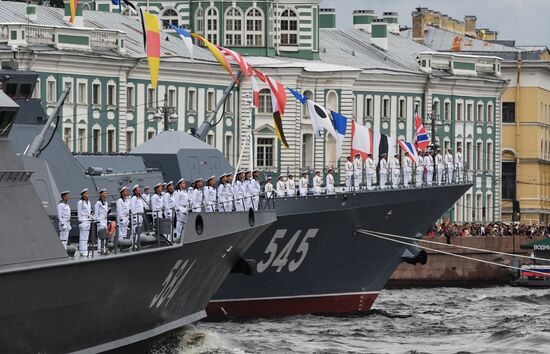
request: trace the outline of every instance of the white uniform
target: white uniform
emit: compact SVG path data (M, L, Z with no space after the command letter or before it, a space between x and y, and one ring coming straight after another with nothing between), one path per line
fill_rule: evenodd
M432 186L433 176L434 167L433 162L433 157L429 154L424 157L424 163L426 175L426 183L428 186Z
M151 207L153 218L153 219L162 218L163 216L162 212L164 204L163 203L163 198L162 194L157 194L155 193L151 198Z
M246 178L243 182L244 196L245 200L244 198L245 211L248 211L251 207L252 209L252 199L251 180Z
M163 201L164 213L164 217L167 218L171 219L174 215L175 207L175 195L174 191L173 193L166 192L162 197Z
M143 224L143 217L145 210L143 201L141 197L135 195L130 198L130 209L132 217L132 224L131 230L132 228L132 234L131 236L135 243L136 241L137 243L139 231Z
M266 193L266 197L269 198L271 198L273 195L274 190L273 185L271 182L267 182L264 187L264 192Z
M176 218L176 237L178 240L181 239L182 233L184 229L188 214L188 209L189 203L188 192L185 190L178 190L175 192Z
M326 177L326 194L335 194L334 178L332 174L328 173Z
M462 182L463 180L463 156L461 152L458 152L456 153L455 162L457 174L456 178L458 182Z
M287 196L292 197L296 195L296 188L295 181L292 179L288 178L286 182L286 188Z
M70 220L71 216L71 210L69 204L62 201L57 205L57 215L59 223L59 229L60 239L64 248L66 249L70 230L71 230Z
M358 191L360 187L360 183L362 179L362 163L360 158L354 158L353 163L354 188L357 192Z
M216 211L217 197L217 192L215 187L210 186L206 186L204 189L204 194L206 207L205 208L206 212L212 212Z
M258 211L259 207L259 204L261 189L260 183L255 179L251 177L250 184L250 188L252 196L253 209Z
M392 183L392 188L397 188L398 186L400 174L400 165L399 161L396 157L392 157L390 160L391 177Z
M235 204L234 199L235 201L235 194L234 187L231 183L226 183L225 186L225 191L227 203L226 201L225 206L225 211L228 212L232 212L235 208Z
M118 228L118 232L119 238L123 238L123 239L127 238L127 233L129 222L130 207L130 203L128 198L124 199L120 198L117 201L117 212Z
M239 180L238 180L234 183L233 187L235 202L235 207L236 211L245 211L245 204L243 199L245 196L245 192L243 182Z
M437 153L435 158L436 170L437 184L440 185L441 185L442 181L444 165L443 162L443 155L442 157L441 153Z
M445 159L446 177L446 182L448 183L452 183L453 181L453 163L454 165L453 157L451 153L447 152L445 155Z
M308 187L309 181L308 177L301 177L299 181L299 192L300 196L306 196L308 193Z
M320 195L321 193L321 188L323 181L321 176L314 175L313 181L314 195Z
M98 234L101 230L101 232L106 232L108 222L109 204L105 201L98 200L94 206L95 215L97 223L97 228ZM101 252L101 242L97 239L97 250Z
M408 188L409 184L410 179L411 181L412 167L412 162L409 157L405 156L403 162L402 166L403 170L403 186Z
M191 203L193 212L201 212L202 210L202 206L204 202L204 191L201 189L194 188L191 197Z
M77 209L79 224L80 233L79 242L79 250L82 256L86 255L88 248L88 241L90 230L90 222L92 214L92 209L90 201L85 201L82 199L77 202Z
M365 162L366 178L366 185L368 190L371 190L372 188L373 177L374 177L376 167L374 161L371 157L368 157Z
M419 187L421 186L423 182L424 164L424 160L422 156L418 155L418 157L416 163L416 179L415 184L418 188Z
M145 210L147 211L151 211L151 196L147 193L143 193L141 196L142 199L144 203L143 204Z
M380 171L379 170L380 178L379 185L380 189L385 189L386 187L387 178L388 170L388 164L386 159L385 158L381 158L379 163Z
M354 174L354 166L353 162L349 161L346 161L345 166L345 185L346 191L350 191L351 189L351 184L352 178Z
M278 197L284 197L286 194L286 184L284 181L280 180L276 183L276 192Z

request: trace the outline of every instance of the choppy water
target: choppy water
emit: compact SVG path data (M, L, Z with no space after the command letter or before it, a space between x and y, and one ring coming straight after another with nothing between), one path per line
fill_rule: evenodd
M146 350L151 353L274 353L294 352L299 353L479 353L550 353L550 290L537 290L508 287L494 287L476 289L448 288L393 290L383 290L369 314L342 317L298 316L274 319L232 320L217 322L202 322L166 336L149 344Z

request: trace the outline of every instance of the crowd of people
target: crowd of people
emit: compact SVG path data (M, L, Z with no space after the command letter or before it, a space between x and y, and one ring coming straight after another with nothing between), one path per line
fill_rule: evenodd
M472 223L454 224L444 223L436 224L434 229L427 233L427 237L459 237L482 236L528 236L529 238L541 236L550 237L550 224L546 225L545 223L533 224L511 223L513 224L504 223L498 222L500 223Z

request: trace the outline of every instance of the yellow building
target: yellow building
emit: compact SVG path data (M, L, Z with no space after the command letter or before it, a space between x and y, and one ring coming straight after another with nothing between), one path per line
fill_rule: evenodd
M442 52L458 52L464 54L495 56L503 59L501 71L504 78L508 80L508 87L503 94L501 111L502 122L501 139L501 181L500 195L495 195L500 201L502 221L518 220L527 223L550 222L550 52L546 46L519 46L512 40L498 40L498 32L486 28L482 29L476 28L477 16L465 16L463 21L454 19L443 13L425 8L420 8L412 13L412 28L401 33L435 50ZM513 219L514 201L521 214L519 219L517 214Z

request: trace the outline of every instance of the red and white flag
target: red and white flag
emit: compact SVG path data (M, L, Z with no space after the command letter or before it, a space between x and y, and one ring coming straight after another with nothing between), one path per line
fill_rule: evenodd
M219 50L227 57L231 58L240 68L244 75L244 77L245 81L248 77L248 76L253 70L249 63L248 63L244 57L237 52L234 51L223 47L218 46Z
M351 156L355 156L356 154L360 154L362 159L366 159L368 156L368 154L372 154L373 148L373 141L372 130L352 120L352 127L351 150Z

